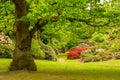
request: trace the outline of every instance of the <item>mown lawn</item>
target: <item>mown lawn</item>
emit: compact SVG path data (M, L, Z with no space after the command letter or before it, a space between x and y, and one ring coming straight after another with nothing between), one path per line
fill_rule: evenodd
M58 62L60 61L55 62L42 60L37 60L35 61L37 65L38 69L38 71L34 72L20 71L16 71L10 72L7 70L9 65L11 61L11 59L0 59L0 80L120 80L120 60L115 60L100 62L94 62L86 63L82 63L77 60L67 60L64 62Z

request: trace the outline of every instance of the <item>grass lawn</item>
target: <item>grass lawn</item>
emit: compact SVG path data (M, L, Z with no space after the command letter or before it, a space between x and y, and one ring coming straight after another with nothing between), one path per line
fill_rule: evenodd
M11 59L0 59L0 80L120 80L120 60L115 60L100 62L94 62L86 63L82 63L76 60L65 60L65 62L58 62L60 61L55 62L42 60L37 60L35 61L37 65L38 71L34 72L20 71L16 71L10 72L7 70L11 61Z

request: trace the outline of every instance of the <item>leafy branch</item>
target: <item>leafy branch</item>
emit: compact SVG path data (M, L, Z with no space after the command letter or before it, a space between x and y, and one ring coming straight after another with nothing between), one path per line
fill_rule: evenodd
M33 34L40 29L50 22L57 22L59 17L59 15L57 16L52 17L48 20L40 19L37 20L37 22L33 28L30 32L32 33L30 34Z
M108 20L106 23L97 25L98 24L94 24L91 22L91 18L87 19L80 19L67 17L66 19L70 21L71 22L78 21L79 22L83 22L90 26L95 27L107 26L108 25L111 23L111 20Z

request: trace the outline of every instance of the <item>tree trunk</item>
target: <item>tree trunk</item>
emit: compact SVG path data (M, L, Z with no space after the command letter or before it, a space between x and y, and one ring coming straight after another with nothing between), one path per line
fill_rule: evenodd
M30 24L29 22L24 20L25 21L16 21L15 24L14 28L15 32L16 41L14 53L13 58L13 60L11 64L9 69L10 71L17 70L27 70L34 71L38 70L36 68L36 66L30 52L31 48L32 35L29 30L29 26ZM15 17L19 19L20 18L23 16L26 16L28 12L28 5L26 1L27 0L11 0L14 2L15 6Z

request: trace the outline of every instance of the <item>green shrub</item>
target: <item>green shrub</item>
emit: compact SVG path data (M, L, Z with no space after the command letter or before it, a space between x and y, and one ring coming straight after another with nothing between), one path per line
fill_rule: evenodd
M80 56L82 56L81 60L84 62L92 62L105 61L111 59L112 59L112 54L108 51L104 52L102 52L92 53L83 54Z
M52 60L52 56L48 53L45 53L45 60Z
M85 62L83 63L88 62L92 62L93 57L94 55L90 53L84 53L86 54L81 54L81 58L82 62Z
M83 57L81 58L82 62L86 63L87 62L92 62L93 57L91 56L89 57Z
M39 44L37 40L33 39L32 40L31 52L33 57L39 59L44 59L45 58L45 54L42 49L40 49L41 46Z
M84 53L86 54L81 54L81 57L92 57L94 55L91 53Z
M120 52L116 52L115 54L114 52L114 58L116 59L120 59Z
M119 51L120 47L120 44L116 42L115 42L111 44L110 49L111 51L115 52Z
M97 56L93 56L92 59L93 62L96 62L101 61L101 57Z
M2 45L0 45L0 58L11 58L13 55L13 49L12 51L11 47Z
M99 33L95 32L92 36L92 40L96 42L99 42L100 43L105 41L104 35L101 33Z
M80 36L80 39L86 39L90 38L91 35L89 33L85 32L86 33L82 33Z
M107 61L108 60L106 56L104 56L106 55L102 56L102 61Z
M40 41L41 48L44 52L45 54L45 59L48 60L56 61L57 59L57 55L53 48L52 47L45 44Z
M106 55L106 58L109 59L107 60L112 59L112 55Z
M96 62L101 60L101 58L102 57L91 54L82 54L82 61L85 62Z
M110 52L108 51L104 52L99 52L95 55L101 57L101 60L104 61L111 59L112 59L112 56Z

